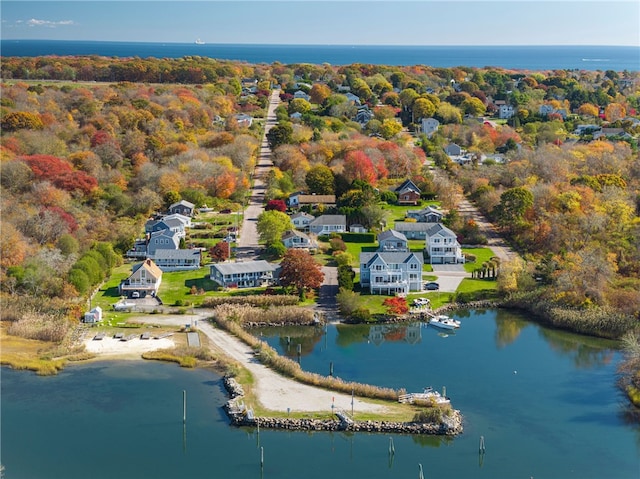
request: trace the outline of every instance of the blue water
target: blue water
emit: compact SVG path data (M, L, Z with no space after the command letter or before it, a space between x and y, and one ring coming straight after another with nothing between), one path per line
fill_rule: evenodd
M302 367L326 374L332 360L336 376L416 391L425 386L447 387L447 393L465 416L465 434L452 438L393 435L396 453L391 463L388 456L389 436L372 434L319 433L245 430L230 427L221 407L226 399L219 376L206 370L184 370L172 364L136 361L90 363L69 367L58 376L45 378L2 368L2 463L6 468L5 477L13 479L192 478L216 477L235 478L417 478L419 464L424 465L425 477L462 478L637 479L640 475L640 426L626 424L622 415L624 401L615 388L615 371L621 357L614 344L539 327L507 312L468 312L458 333L446 335L424 325L382 327L329 325L326 329L263 330L263 338L280 350L296 357L297 343L302 343ZM182 428L182 390L187 390L187 426ZM479 435L485 436L486 453L482 459L478 453ZM264 447L265 465L262 472L259 465L260 447Z
M479 67L491 66L518 69L542 70L551 69L569 69L631 71L640 71L640 47L612 46L380 46L290 45L214 44L197 45L193 43L164 43L32 40L1 40L0 45L1 56L90 55L125 57L179 58L194 55L221 59L246 61L252 63L302 63L342 65L356 63L391 65L427 65L435 67L454 67L458 66Z

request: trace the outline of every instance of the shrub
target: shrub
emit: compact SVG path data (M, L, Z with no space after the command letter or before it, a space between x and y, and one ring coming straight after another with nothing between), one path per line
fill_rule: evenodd
M368 322L372 320L372 316L370 311L368 308L360 307L351 312L349 319L360 322Z
M341 236L343 241L349 243L374 243L376 240L375 233L342 233Z
M331 249L335 252L342 252L346 251L347 248L345 242L339 237L332 237L329 242Z

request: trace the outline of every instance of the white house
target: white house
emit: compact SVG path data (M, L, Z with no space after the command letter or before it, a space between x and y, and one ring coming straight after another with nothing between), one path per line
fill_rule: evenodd
M422 118L421 123L422 132L429 138L438 130L440 123L437 119L433 118Z
M309 223L309 231L317 235L327 235L333 233L339 233L346 232L346 215L323 215L316 218Z
M294 93L294 99L303 99L310 102L311 98L308 94L301 90L299 90Z
M436 223L427 230L426 235L425 251L429 259L431 264L449 264L464 263L465 259L455 233L440 223Z
M191 228L192 226L192 218L189 216L184 215L179 213L175 213L167 215L166 215L161 219L166 220L177 220L183 223L184 224L184 228ZM202 213L203 207L199 209Z
M317 249L317 243L304 233L300 231L294 230L287 230L282 236L282 243L288 248Z
M349 226L349 232L352 233L367 233L368 230L363 225L359 224L356 223Z
M378 251L387 252L408 252L408 243L405 235L394 230L386 230L377 235L378 245Z
M421 291L423 257L422 253L402 252L366 252L360 254L360 284L363 289L367 288L371 294L386 294L391 295L399 293L405 294L411 291Z
M240 262L234 263L230 262L210 264L210 279L214 281L223 287L235 287L239 288L267 286L273 284L275 280L275 273L279 267L264 260L259 260L255 261Z
M294 214L290 217L293 224L296 229L304 231L307 231L309 227L309 223L315 219L314 216L304 212L299 212Z

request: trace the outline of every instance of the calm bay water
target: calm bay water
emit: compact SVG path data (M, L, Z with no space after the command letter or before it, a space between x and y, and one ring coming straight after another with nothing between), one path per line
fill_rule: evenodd
M36 40L1 40L0 51L3 56L88 55L131 57L180 58L186 56L201 56L219 59L238 60L254 63L303 63L343 65L355 63L394 65L428 65L436 67L454 67L458 66L479 67L491 66L518 69L542 70L551 69L569 69L631 71L640 71L640 47L610 46L422 46L322 45L197 44L193 43L160 43Z
M465 434L456 438L394 436L396 454L391 464L388 455L388 435L301 433L261 430L259 436L253 431L231 428L221 408L226 399L219 376L204 370L185 370L169 364L146 362L98 362L69 367L57 377L42 378L29 373L2 369L2 460L8 478L202 478L206 477L307 478L391 478L418 477L418 463L423 465L426 477L453 478L589 478L634 479L640 476L640 426L626 424L621 414L623 399L614 388L615 368L621 357L611 343L545 329L525 321L520 316L498 311L464 313L462 329L448 337L422 324L385 327L330 325L326 328L262 329L263 338L279 350L296 357L297 343L302 343L302 367L325 374L333 361L335 374L343 378L417 391L426 386L443 387L465 416ZM182 426L182 389L188 390L187 427ZM480 434L486 437L486 454L480 462L478 443ZM265 449L265 466L262 472L259 467L260 445Z

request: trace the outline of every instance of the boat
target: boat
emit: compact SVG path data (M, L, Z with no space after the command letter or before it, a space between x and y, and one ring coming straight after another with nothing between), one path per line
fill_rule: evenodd
M433 317L429 321L430 325L444 329L456 329L460 327L460 321L451 318L445 315L438 315Z
M399 402L404 403L408 403L413 404L416 400L421 401L432 401L438 404L450 404L450 399L443 394L441 394L437 391L436 391L431 387L424 388L423 393L411 393L403 395L399 397Z
M199 45L203 45L206 43L199 38L195 41L195 44Z

